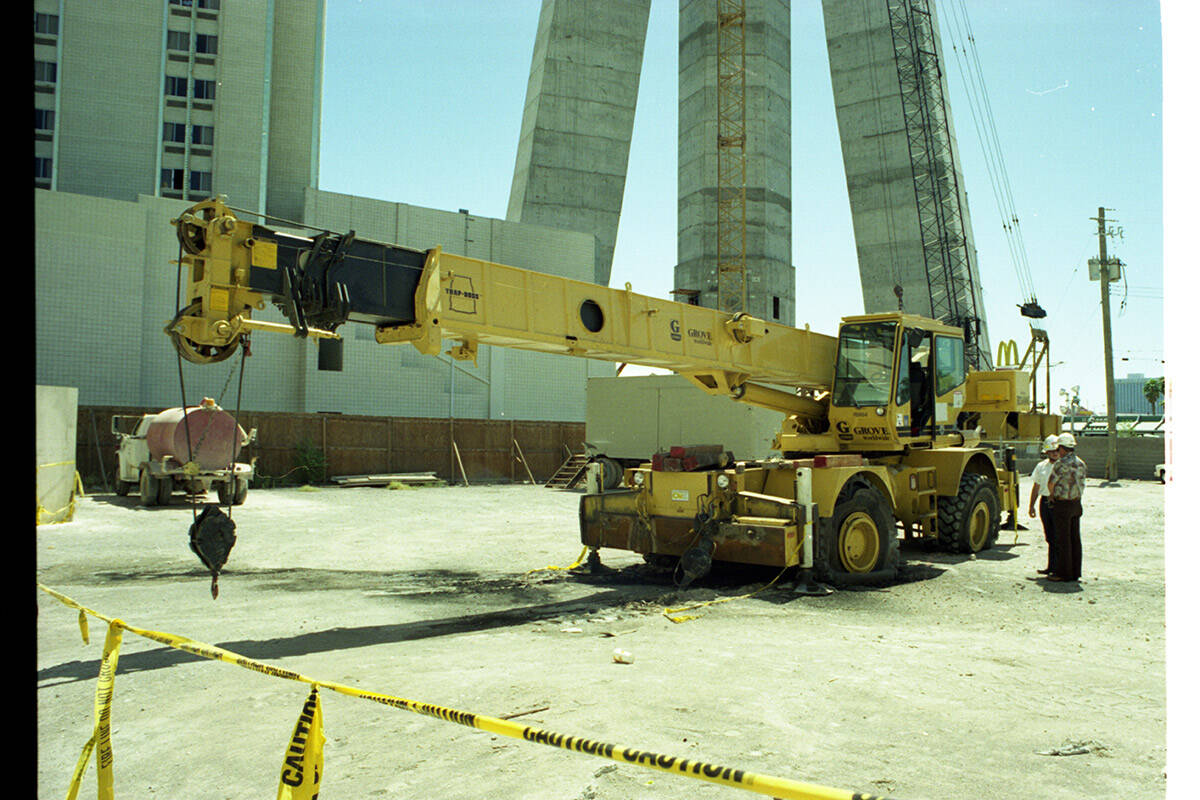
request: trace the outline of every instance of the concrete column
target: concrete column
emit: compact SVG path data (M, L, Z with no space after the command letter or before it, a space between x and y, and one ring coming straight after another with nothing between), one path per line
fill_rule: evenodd
M786 0L746 0L746 106L747 140L746 271L748 312L768 320L795 324L795 269L791 261L791 188L790 3ZM697 291L700 306L717 306L717 37L715 0L681 0L679 21L678 248L675 282L676 289Z
M595 234L596 238L595 282L608 285L622 201L649 13L650 0L544 0L534 48L514 176L506 220Z

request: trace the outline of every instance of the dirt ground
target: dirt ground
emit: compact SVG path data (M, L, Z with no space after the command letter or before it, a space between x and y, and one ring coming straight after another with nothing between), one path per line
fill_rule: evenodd
M975 559L905 545L902 580L885 588L805 596L783 580L755 595L690 611L698 618L674 624L664 608L751 592L775 577L775 570L720 569L685 592L630 553L601 552L612 572L589 578L537 567L569 564L578 554L577 494L531 486L252 490L245 505L234 509L238 539L213 601L207 573L187 545L192 513L179 495L169 508L141 508L130 498L96 494L81 502L74 522L37 529L37 581L130 625L183 635L316 678L530 725L558 732L835 788L906 798L998 798L1163 797L1166 785L1166 671L1163 486L1130 480L1110 487L1089 479L1083 516L1084 578L1078 587L1037 579L1046 555L1039 522L1015 535L1002 530L999 546ZM192 656L126 632L120 654L112 716L117 797L270 798L308 686ZM321 798L549 798L575 800L753 797L747 792L484 732L323 690L326 740ZM83 645L74 612L37 590L37 796L62 797L90 729L104 625L93 619L90 644ZM95 791L94 758L81 794ZM615 663L615 648L631 652L633 664Z

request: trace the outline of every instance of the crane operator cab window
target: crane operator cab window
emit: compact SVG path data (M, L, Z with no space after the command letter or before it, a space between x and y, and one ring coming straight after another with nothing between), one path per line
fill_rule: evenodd
M933 336L928 332L918 329L907 329L902 339L896 394L896 407L901 410L905 404L911 404L908 413L909 432L913 437L928 433L932 421L934 404L933 382L930 378L930 360Z
M962 385L966 379L966 369L964 349L964 341L957 337L938 335L935 341L936 384L935 389L937 397L944 396Z
M832 403L842 407L887 406L891 394L893 375L893 358L897 328L896 322L871 322L869 323L843 324L839 337Z

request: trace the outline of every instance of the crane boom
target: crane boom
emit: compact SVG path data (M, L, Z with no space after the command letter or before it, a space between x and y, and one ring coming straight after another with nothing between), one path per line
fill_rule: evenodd
M618 289L443 252L361 240L352 233L300 237L242 220L217 199L195 205L175 220L188 277L186 306L167 328L183 356L198 362L221 361L235 350L239 337L259 328L336 339L335 328L348 321L374 325L378 343L410 343L426 354L437 354L445 345L456 359L474 359L481 344L666 368L685 376L709 393L729 395L778 410L810 417L823 415L820 403L790 391L761 384L826 391L833 373L837 338L755 318L636 294L628 286ZM263 308L267 299L282 308L291 325L274 325L251 319L252 309Z

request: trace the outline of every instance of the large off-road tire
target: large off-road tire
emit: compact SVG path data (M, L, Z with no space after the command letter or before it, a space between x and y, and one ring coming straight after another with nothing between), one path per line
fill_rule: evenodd
M139 499L140 505L148 507L158 505L159 501L160 487L160 480L151 474L148 469L143 468L140 472L139 477Z
M996 542L1000 526L1000 504L998 488L992 479L978 473L964 473L961 478L957 495L953 497L938 497L938 531L939 541L942 546L961 553L975 553L991 548Z
M898 571L899 553L895 519L885 496L874 486L862 486L850 490L838 503L831 518L819 519L814 564L818 580L835 586L874 585L894 579Z

